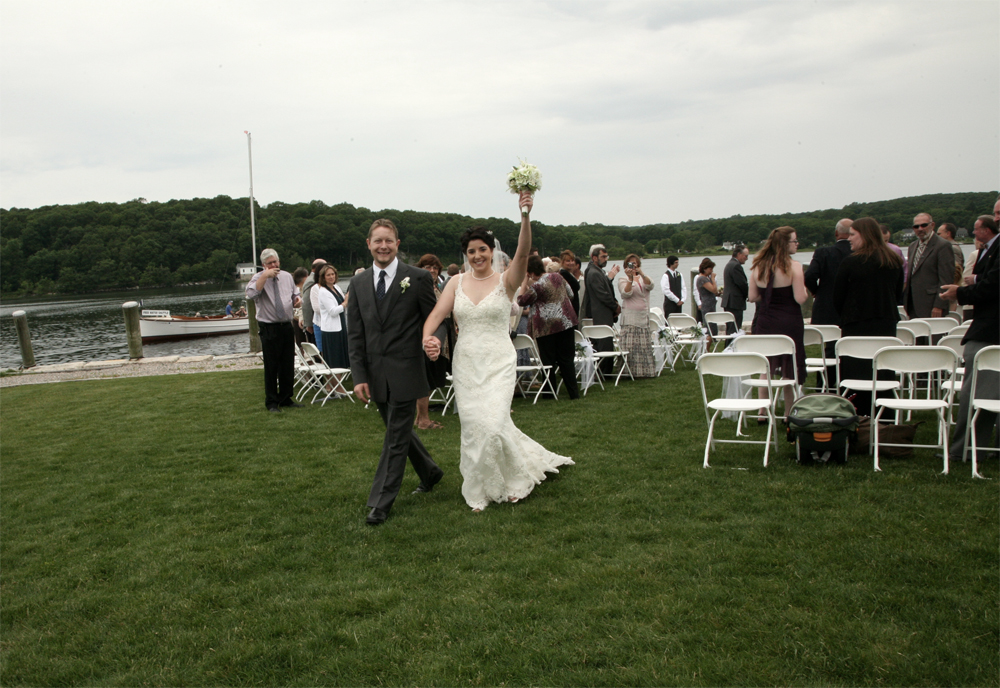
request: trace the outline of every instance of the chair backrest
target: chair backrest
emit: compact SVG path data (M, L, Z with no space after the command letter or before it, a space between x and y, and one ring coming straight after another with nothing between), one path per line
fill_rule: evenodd
M690 328L695 326L699 323L693 316L685 314L670 314L667 318L667 325L674 329L680 330Z
M879 350L886 347L902 347L903 343L899 338L893 337L844 337L837 341L835 352L838 359L842 356L848 356L861 359L872 359Z
M586 341L586 338L580 330L574 328L574 342L582 344Z
M947 347L935 346L909 347L903 346L890 346L881 349L875 354L873 363L874 371L888 369L903 373L926 373L941 370L946 370L953 374L958 360L957 354L951 349Z
M932 317L928 318L923 318L908 321L909 324L917 321L926 323L929 327L932 335L939 335L946 334L955 327L956 323L955 319L948 317Z
M938 343L938 346L943 346L952 349L957 355L960 361L964 356L964 345L961 344L962 336L960 335L953 335L949 334L941 339Z
M594 324L592 318L582 318L580 321L580 326L582 327L586 326L590 326Z
M897 331L900 329L906 329L913 333L915 338L923 337L928 338L931 336L931 329L929 325L923 321L919 320L909 320L909 321L897 323Z
M896 337L902 341L905 346L914 346L916 343L916 336L913 330L897 324L896 333Z
M908 321L909 318L904 306L901 305L896 307L901 321Z
M990 371L1000 371L1000 346L994 345L981 349L976 355L974 361L974 370L979 371L983 370Z
M615 333L612 327L605 325L591 325L582 327L583 335L589 339L602 339L614 337Z
M534 343L531 337L526 334L517 334L513 340L514 349L519 350L527 349L533 352L534 348Z
M705 354L700 357L697 364L700 375L712 375L724 377L739 377L763 374L769 379L770 368L767 360L762 354L751 352L727 353ZM745 336L738 339L745 339Z
M652 306L648 309L651 314L655 314L659 316L662 321L664 314L662 308L658 306Z
M954 335L963 336L967 331L971 325L971 321L960 324L948 332L948 336Z
M840 327L835 325L830 325L812 324L809 326L817 330L822 334L824 343L831 342L841 339L842 334Z
M666 326L666 322L662 315L662 314L654 312L651 308L649 315L651 321L657 325L657 327L662 328Z
M814 326L804 326L803 342L804 346L820 345L824 344L822 332Z
M732 313L725 311L715 312L705 313L704 315L706 322L710 323L723 324L731 322L735 324L735 318Z
M795 343L791 338L785 335L746 335L733 340L732 351L739 353L756 353L766 356L795 355Z

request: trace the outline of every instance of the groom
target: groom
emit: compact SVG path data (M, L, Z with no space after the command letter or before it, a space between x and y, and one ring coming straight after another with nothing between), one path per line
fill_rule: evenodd
M416 400L429 395L422 339L423 323L436 304L431 273L405 264L397 259L399 243L398 232L393 222L387 219L377 219L370 228L367 243L374 260L373 267L352 278L348 303L348 343L355 395L363 401L374 400L386 426L383 448L367 505L371 509L366 519L368 525L378 525L384 522L400 489L408 456L421 482L415 493L430 492L443 476L443 472L432 459L413 429ZM443 325L435 334L442 341L446 331Z

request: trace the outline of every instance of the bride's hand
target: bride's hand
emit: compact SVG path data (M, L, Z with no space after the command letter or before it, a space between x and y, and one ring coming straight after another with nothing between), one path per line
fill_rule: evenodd
M533 205L533 196L531 192L526 190L522 190L519 195L518 208L527 208L527 211L530 215Z
M423 347L428 358L433 361L437 360L440 354L440 342L436 337L431 335L425 338L423 342Z

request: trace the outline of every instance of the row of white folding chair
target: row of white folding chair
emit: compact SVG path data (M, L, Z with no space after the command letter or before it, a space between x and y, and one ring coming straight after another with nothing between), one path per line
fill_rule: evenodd
M353 390L347 390L343 385L344 381L350 374L350 369L344 368L332 368L326 364L316 346L308 342L304 342L296 348L297 362L296 368L302 385L297 396L297 401L302 401L311 390L316 390L311 401L315 403L321 394L326 393L321 403L325 405L326 401L338 394L337 389L344 389L343 394L354 403Z
M978 440L975 425L982 411L995 414L1000 413L1000 400L989 398L977 398L977 384L980 371L988 371L1000 374L1000 346L993 345L980 350L976 355L973 362L970 381L970 396L966 428L965 443L966 453L971 447L972 461L972 474L974 478L984 478L978 471L978 451L977 444ZM982 447L987 451L1000 451L993 447Z
M794 341L786 335L747 335L737 338L732 345L732 352L737 353L756 353L766 357L790 355L795 369L794 379L773 379L768 376L768 380L750 378L742 382L743 386L747 388L747 396L751 395L756 390L767 388L773 394L769 400L771 405L772 413L776 414L778 392L790 387L793 391L793 398L797 399L801 394L801 388L797 379L796 349ZM738 419L737 430L738 435L742 427L743 419L742 413ZM787 416L788 409L786 407L785 412Z
M516 365L517 381L517 389L525 398L529 396L532 386L538 385L532 403L536 403L542 393L550 394L554 399L558 399L556 390L552 387L550 373L552 367L543 364L534 339L526 334L517 334L513 341L515 351L527 350L529 358L529 365Z
M715 443L765 444L763 464L766 468L772 442L777 452L777 426L771 400L774 395L771 383L769 362L764 355L757 353L726 353L706 353L698 359L697 364L708 430L708 435L705 447L703 467L708 469L710 450L715 448ZM740 418L748 412L766 413L768 421L767 435L765 440L721 440L714 437L715 422L721 412L734 412L740 414ZM737 399L717 397L709 401L706 389L705 375L721 377L749 377L760 375L766 386L767 398L763 399L748 397ZM737 437L741 436L737 425ZM736 341L748 338L743 336Z
M826 358L826 344L839 340L842 335L840 327L835 325L811 324L805 327L805 338L809 340L804 342L805 346L820 344L820 357L806 357L807 374L812 373L818 373L823 381L820 391L825 392L836 386L831 384L828 378L828 367L836 367L836 359ZM817 333L821 339L819 343L815 341ZM803 387L806 381L802 381Z
M713 344L713 352L717 350L720 343L724 344L740 335L734 331L737 330L735 318L733 314L727 311L704 313L706 329L710 330L710 324L716 324L716 334L712 334ZM728 331L728 326L731 322L734 332L730 334Z
M634 380L628 361L629 352L621 349L618 335L611 326L604 325L591 325L582 327L582 334L592 343L597 339L611 339L613 343L612 351L599 351L595 349L593 353L596 369L596 376L601 379L603 375L600 371L599 362L609 358L615 361L620 361L621 365L614 384L617 386L624 372L628 372L630 379Z
M685 346L689 348L688 361L693 362L706 351L706 336L698 337L688 332L699 325L698 321L691 315L676 313L667 316L667 325L673 332L682 352Z

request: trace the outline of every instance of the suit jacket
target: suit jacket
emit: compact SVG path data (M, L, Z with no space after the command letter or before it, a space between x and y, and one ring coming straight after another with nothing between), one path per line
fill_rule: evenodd
M940 297L940 286L954 284L955 260L951 244L933 233L929 239L920 264L914 269L914 259L919 242L912 242L908 248L908 272L904 295L904 301L910 318L923 318L932 316L932 308L939 308L946 312L949 308L949 303Z
M745 311L748 297L748 279L742 265L736 258L732 258L724 269L723 281L724 292L722 306L724 310Z
M585 287L585 294L584 317L591 317L595 325L613 325L618 304L614 294L614 289L612 283L603 270L592 261L588 265L584 275Z
M834 303L835 285L838 271L844 258L852 253L849 241L843 239L838 241L832 246L817 249L805 273L805 284L807 288L814 296L811 323L818 324L841 325L841 317Z
M976 274L976 281L973 285L960 287L956 292L959 304L974 306L974 318L962 342L975 341L987 342L991 344L1000 344L1000 269L1000 240L994 240L990 250L978 260L972 274Z
M311 272L303 284L301 291L302 305L302 319L305 327L313 327L314 315L310 295L310 290L315 284L315 274Z
M387 286L386 295L380 305L376 298L372 267L352 278L348 308L348 341L351 370L354 384L368 383L371 397L378 403L385 403L390 397L395 401L411 401L427 396L429 392L422 340L423 323L436 305L432 275L427 271L400 262L393 282ZM434 334L443 340L445 325ZM409 286L404 290L402 284L408 278Z

